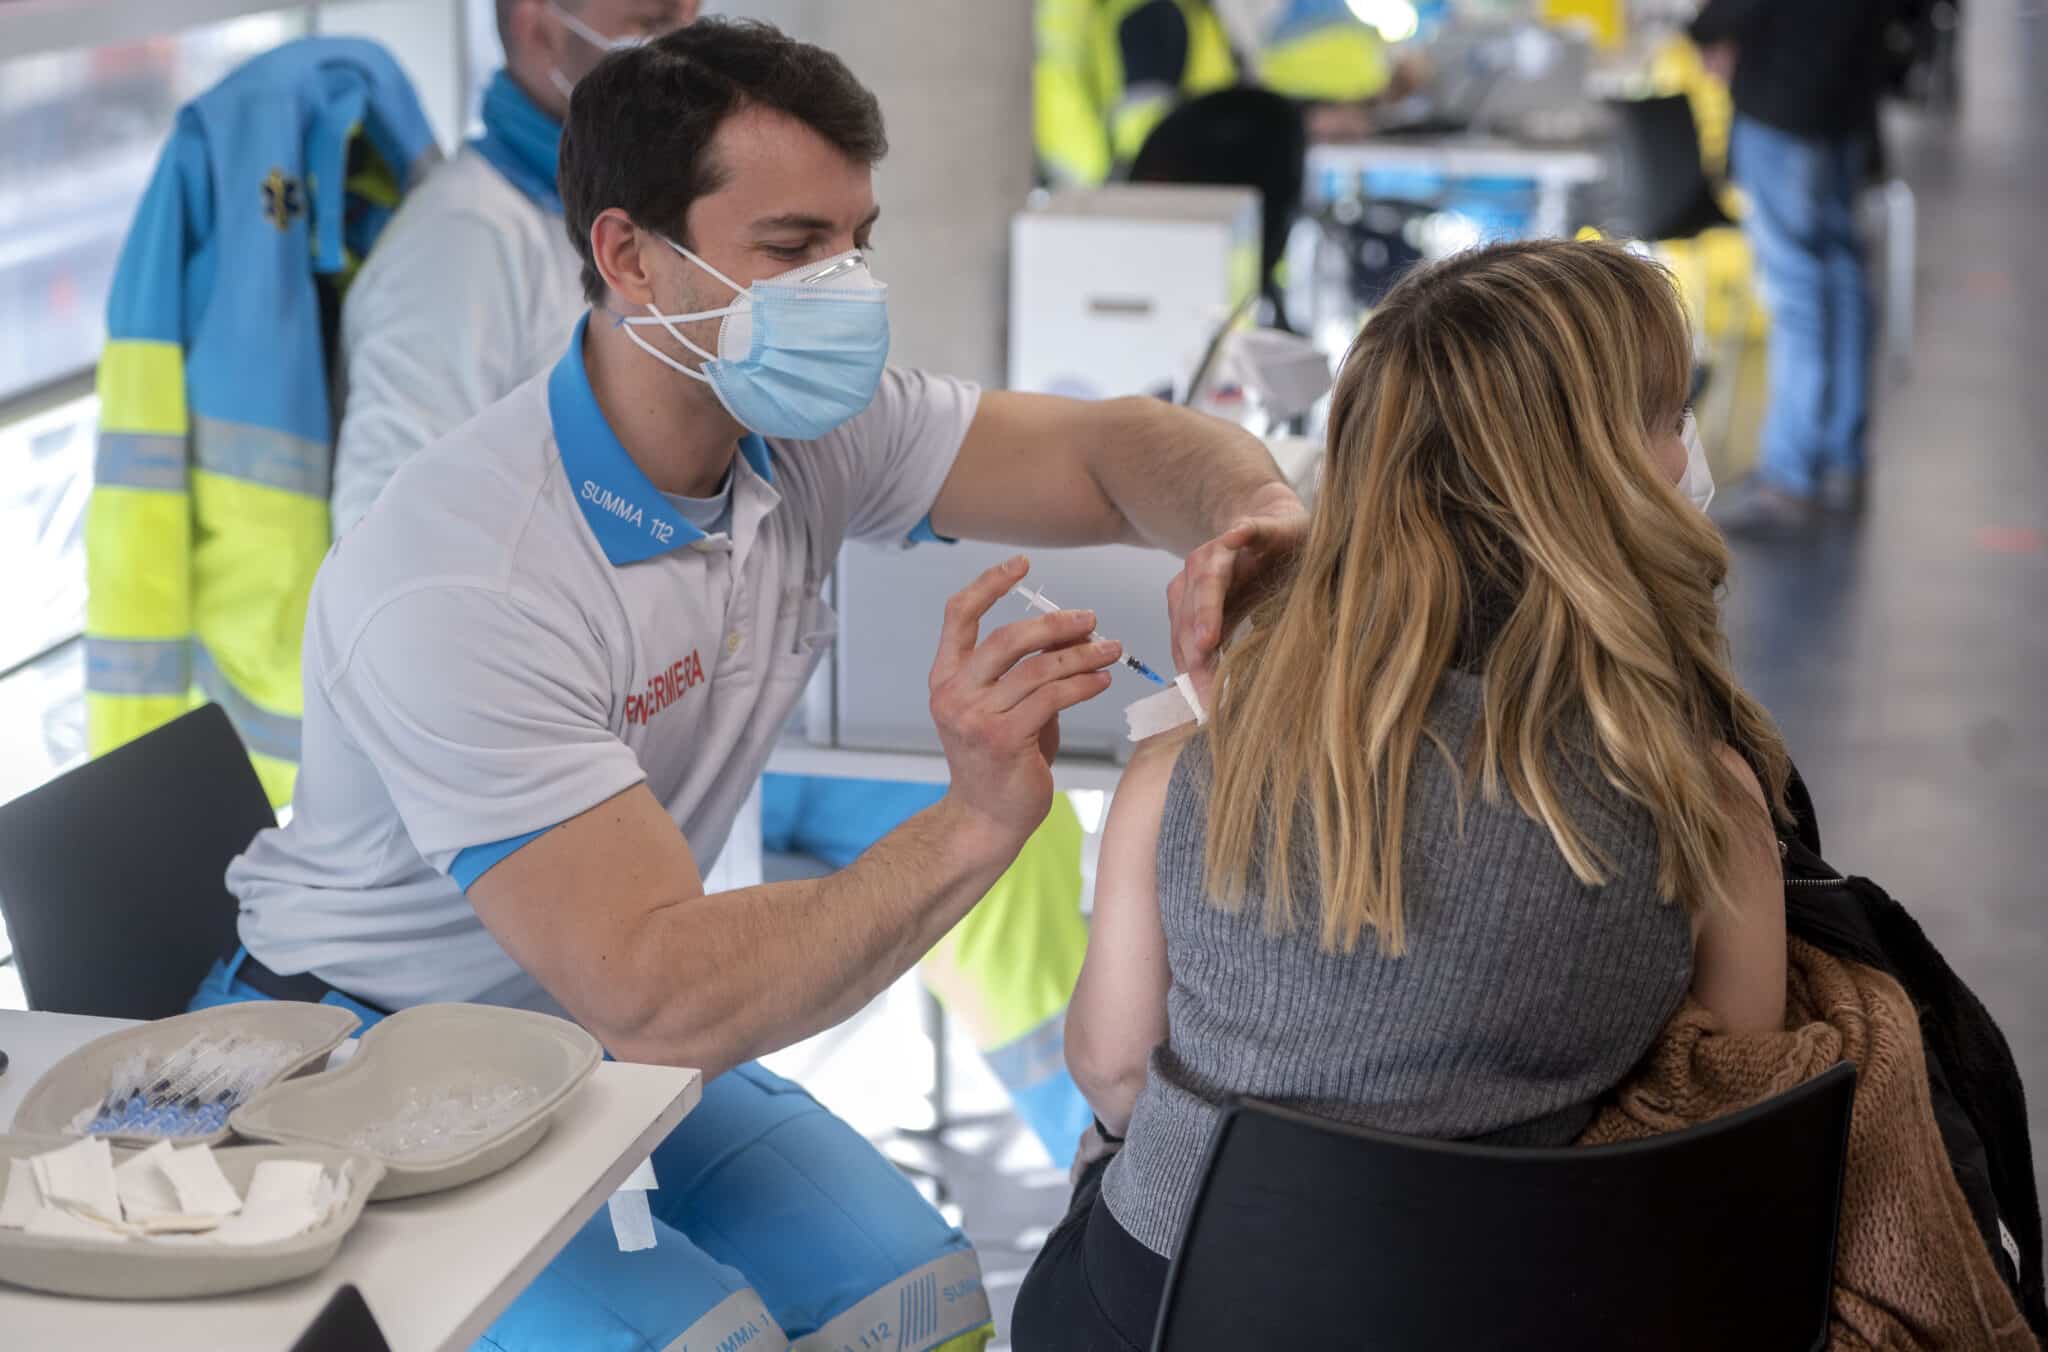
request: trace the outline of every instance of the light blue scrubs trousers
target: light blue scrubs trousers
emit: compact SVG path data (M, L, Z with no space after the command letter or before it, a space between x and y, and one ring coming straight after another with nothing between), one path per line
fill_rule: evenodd
M992 1335L988 1302L974 1250L869 1143L793 1083L750 1062L704 1085L701 1103L651 1155L659 1189L648 1195L658 1241L654 1249L620 1253L607 1210L599 1212L475 1345L482 1352L771 1352L788 1346L805 1352L966 1350L983 1348ZM230 964L216 963L191 1003L191 1009L269 998L237 978ZM335 993L326 999L375 1023L378 1013Z

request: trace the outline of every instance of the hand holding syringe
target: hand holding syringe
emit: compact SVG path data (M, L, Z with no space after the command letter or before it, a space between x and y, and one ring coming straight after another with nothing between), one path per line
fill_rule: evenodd
M1052 614L1062 611L1062 607L1046 598L1041 590L1033 590L1019 583L1012 587L1011 594L1025 601L1033 611L1043 614ZM1167 681L1134 656L1127 654L1118 660L1124 666L1155 684L1162 685ZM1089 641L1101 641L1102 635L1091 631Z

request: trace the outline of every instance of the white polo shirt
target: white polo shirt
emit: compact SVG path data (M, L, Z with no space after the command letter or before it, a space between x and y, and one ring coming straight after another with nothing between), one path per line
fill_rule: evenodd
M262 833L228 871L247 949L277 973L311 971L341 990L390 1009L438 999L556 1007L486 930L463 893L476 877L539 834L644 780L708 868L837 626L820 592L843 541L917 539L976 411L980 392L970 383L890 368L868 410L817 442L744 440L732 473L729 533L705 536L644 476L607 425L589 386L582 355L585 319L561 362L408 462L356 528L336 543L313 586L304 650L303 760L289 826Z
M403 201L346 294L339 335L346 390L336 442L331 506L335 536L345 533L367 510L401 464L550 366L560 354L563 338L584 308L580 260L557 210L535 201L472 145L430 173Z

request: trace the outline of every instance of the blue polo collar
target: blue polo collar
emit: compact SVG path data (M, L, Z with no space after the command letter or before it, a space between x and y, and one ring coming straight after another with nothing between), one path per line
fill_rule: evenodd
M544 211L559 216L563 210L557 184L557 167L562 126L545 112L501 68L488 84L480 109L484 133L470 143L503 177Z
M608 560L615 566L625 566L678 549L705 538L704 532L679 513L633 460L609 426L590 386L584 360L584 344L589 315L578 322L570 347L551 372L548 388L549 414L561 461L577 504ZM765 483L772 483L772 466L766 444L759 436L748 432L738 445L745 464Z

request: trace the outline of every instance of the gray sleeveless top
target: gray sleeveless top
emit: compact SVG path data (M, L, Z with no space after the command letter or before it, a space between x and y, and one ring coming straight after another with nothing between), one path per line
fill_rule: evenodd
M1607 885L1591 889L1575 879L1546 828L1513 805L1468 801L1462 835L1458 828L1459 775L1426 739L1414 764L1404 833L1406 955L1384 958L1370 933L1350 955L1321 952L1313 920L1280 937L1265 933L1256 878L1242 912L1228 915L1204 899L1202 863L1210 766L1206 740L1197 738L1183 750L1169 786L1159 843L1158 884L1170 969L1168 1037L1153 1053L1124 1148L1107 1169L1103 1196L1119 1223L1150 1250L1172 1257L1218 1105L1231 1094L1260 1098L1343 1121L1411 1135L1526 1145L1566 1145L1590 1122L1595 1100L1619 1083L1659 1033L1689 986L1693 964L1691 928L1684 911L1655 897L1658 840L1650 818L1601 779L1590 752L1553 759L1553 778L1572 818L1611 863ZM1481 683L1453 669L1441 681L1426 722L1460 756L1481 719Z

